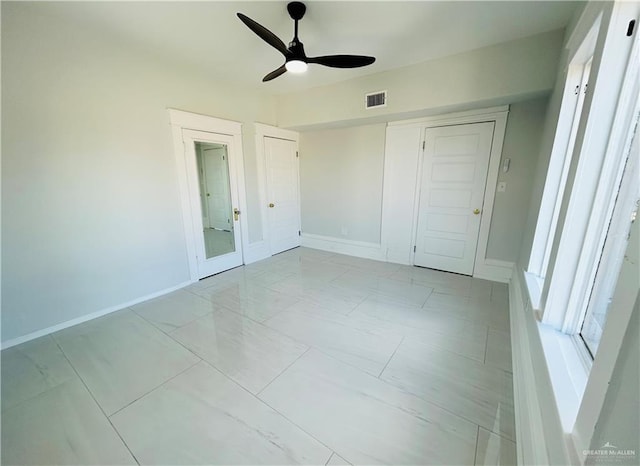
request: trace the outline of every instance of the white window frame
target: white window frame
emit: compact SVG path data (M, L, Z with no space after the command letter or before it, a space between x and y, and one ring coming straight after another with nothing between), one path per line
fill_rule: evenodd
M542 258L542 263L538 275L542 280L546 275L551 256L558 219L571 163L586 93L588 89L588 83L593 56L591 55L585 63L576 64L571 66L570 71L571 78L567 80L567 85L570 82L578 82L573 91L575 99L572 99L575 107L569 131L567 143L563 158L560 179L556 190L554 190L555 200L552 214L548 228Z
M583 309L579 319L580 324L578 334L594 360L599 345L593 349L584 337L583 331L587 317L597 309L606 306L610 305L620 273L628 243L629 228L636 217L640 195L640 186L638 182L640 178L639 120L640 116L640 98L636 93L636 105L633 113L634 117L628 130L628 145L625 145L624 153L627 154L621 164L619 177L610 206L610 221L603 230L599 243L599 249L602 253L598 260L593 264L593 269L590 281L592 287L584 298L582 305ZM640 79L636 84L640 88Z
M536 310L541 321L536 324L544 356L546 372L535 375L535 394L545 396L547 373L554 393L539 403L532 412L542 412L542 418L536 427L545 440L548 456L566 459L562 463L583 464L604 405L612 375L637 296L638 276L638 221L634 223L622 267L596 357L587 369L580 357L587 352L586 347L575 333L579 326L570 335L562 331L578 309L567 311L570 296L579 297L577 286L584 284L595 264L586 260L591 252L599 255L598 242L606 225L589 222L608 217L607 208L612 198L604 196L607 188L616 185L615 168L620 168L620 159L628 154L634 111L638 106L639 75L638 30L633 37L627 37L630 21L640 18L640 4L636 2L616 2L588 2L567 43L567 50L576 50L597 16L601 15L603 28L598 33L592 71L594 77L585 104L585 111L581 121L564 201L561 208L555 243L542 293L542 305ZM541 404L545 401L555 401L561 432L556 430L557 415L550 410L546 419ZM529 270L525 274L528 291L532 289ZM551 285L559 292L556 296L550 295ZM526 439L522 442L518 444L533 445ZM531 348L532 357L536 356L535 348ZM563 434L563 441L554 443ZM566 298L564 305L559 297Z
M635 123L637 118L640 101L640 82L637 64L639 59L638 52L638 40L636 35L634 51L628 75L635 75L625 82L619 100L620 105L614 123L595 198L594 207L591 212L585 237L585 244L591 247L583 249L578 266L578 275L570 297L569 306L563 324L562 331L571 334L579 333L587 308L590 292L594 284L598 263L604 247L607 230L613 214L626 163L633 140Z
M634 95L635 87L633 76L637 71L633 58L637 55L637 33L632 39L625 36L628 17L634 18L631 7L621 4L607 31L601 31L601 50L594 57L593 69L594 73L585 102L566 188L550 262L541 297L542 322L557 330L573 336L580 330L586 295L592 284L594 264L601 252L600 238L611 213L611 200L621 172L621 159L626 156L624 150L635 103Z
M561 208L569 170L573 156L579 124L582 119L585 95L592 64L593 55L602 17L598 16L575 53L567 69L567 76L546 179L526 276L532 299L533 308L540 311L540 301L556 234L557 223Z

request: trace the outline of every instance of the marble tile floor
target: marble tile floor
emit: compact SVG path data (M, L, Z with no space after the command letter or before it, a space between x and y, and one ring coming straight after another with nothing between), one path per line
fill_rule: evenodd
M299 247L271 258L209 277L182 290L2 351L2 465L43 464L251 464L369 465L374 464L495 465L516 463L512 372L507 285L438 271L379 262Z

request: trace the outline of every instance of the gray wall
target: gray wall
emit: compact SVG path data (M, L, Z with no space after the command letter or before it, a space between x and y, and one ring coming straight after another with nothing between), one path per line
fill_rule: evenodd
M167 108L171 107L238 121L275 123L275 104L271 97L226 85L215 84L195 70L178 67L135 49L131 43L109 39L51 16L39 16L37 3L2 3L2 342L130 301L185 282L189 277L174 153ZM253 134L245 133L244 143L250 213L258 204ZM261 235L259 215L253 215L249 226L254 237Z
M372 243L380 243L385 124L363 126L302 132L300 140L300 168L302 207L302 221L304 233ZM515 103L510 108L503 149L503 158L511 158L511 167L508 173L500 172L499 181L507 181L507 192L496 194L489 238L487 258L514 262L518 257L528 212L534 172L538 161L539 148L547 104L547 98L538 98L533 100Z
M562 49L563 31L559 30L520 39L394 70L379 73L305 91L280 95L277 99L278 126L303 129L323 125L333 125L337 122L352 125L365 124L377 118L381 121L390 121L462 110L508 104L548 94L554 86L558 62ZM387 107L366 110L364 106L365 93L388 90Z
M300 168L302 224L303 232L364 242L380 243L385 128L384 124L302 133L300 139Z
M372 116L362 109L363 94L388 83L391 90L387 115L506 103L545 93L552 87L562 34L558 31L494 46L367 79L359 79L310 92L277 98L228 83L214 83L197 69L164 62L150 50L138 50L130 41L102 35L59 17L43 14L37 3L2 2L2 271L2 342L110 308L175 286L189 279L174 155L166 108L170 107L243 122L243 133L250 242L262 239L252 122L276 124L279 110L281 127L336 122ZM379 242L384 126L371 125L303 137L301 162L303 227L307 232L370 242ZM330 206L317 201L319 191L331 192ZM340 169L326 167L323 157L343 164ZM326 211L341 212L329 221L323 221ZM327 152L318 141L332 145L341 149Z
M507 183L506 191L496 193L487 249L487 257L504 261L515 262L520 254L522 240L528 216L534 176L538 162L541 141L548 101L547 97L534 100L512 104L509 111L498 181ZM510 168L506 174L502 170L502 161L507 158L511 159Z

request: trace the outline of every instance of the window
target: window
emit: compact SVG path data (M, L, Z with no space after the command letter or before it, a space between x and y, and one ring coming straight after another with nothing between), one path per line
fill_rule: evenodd
M554 239L554 235L562 202L569 170L575 145L579 125L586 93L588 88L588 81L593 57L591 55L585 64L574 65L571 74L571 78L568 82L576 82L579 75L580 77L579 84L575 85L573 92L575 96L571 103L575 105L575 109L571 118L571 124L569 129L567 145L564 154L559 183L555 195L555 200L549 225L545 227L548 232L542 256L542 261L537 275L543 280L546 275Z
M532 300L532 305L536 310L540 310L540 301L555 239L555 234L568 176L572 161L579 127L583 114L584 103L591 71L595 46L600 20L597 20L577 50L567 70L567 75L549 165L529 263L527 269L526 277Z
M636 65L639 53L638 36L629 37L625 31L610 30L610 41L596 60L594 55L597 21L570 62L537 225L527 273L527 285L539 292L538 312L541 322L562 333L574 336L584 354L595 356L606 320L607 311L622 263L632 213L640 196L637 183L639 164L637 160L638 143L635 137L639 113L640 73ZM617 77L613 70L619 70Z
M627 246L631 224L635 221L640 200L640 186L637 182L640 177L639 169L640 147L638 140L638 116L632 130L633 137L630 151L624 163L623 175L615 198L613 212L604 234L603 246L599 260L595 266L594 279L580 332L580 336L593 359L595 357L605 324L608 310L615 290L615 286L623 263L625 251Z

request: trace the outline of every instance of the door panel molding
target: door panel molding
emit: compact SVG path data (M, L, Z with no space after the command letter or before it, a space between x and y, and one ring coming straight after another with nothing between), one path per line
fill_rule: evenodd
M299 133L293 131L255 122L255 140L257 164L257 171L259 187L259 195L261 208L262 240L259 247L259 255L255 255L255 261L269 257L273 254L271 248L268 205L270 201L268 198L267 155L265 148L265 138L269 138L280 139L295 142L297 152L299 149ZM298 217L300 223L301 221L301 215L299 167L299 161L296 168L297 172L298 196ZM258 245L254 242L251 246L257 251Z
M235 160L236 168L234 173L237 184L237 194L241 219L238 223L239 227L242 247L248 244L248 231L246 215L247 208L244 173L244 161L242 141L242 127L241 123L175 109L168 109L169 119L172 132L178 182L185 235L190 281L195 282L200 279L198 269L196 231L194 226L197 222L195 216L202 214L198 211L194 212L189 181L187 157L183 140L183 130L190 130L223 135L229 137L236 155Z
M424 132L425 144L419 162L419 181L417 186L418 210L414 258L414 264L467 275L473 274L482 211L494 128L494 122L477 123L426 128ZM440 191L447 191L459 194L458 198L465 198L468 203L456 207L446 206ZM439 193L434 203L431 194L433 190Z

